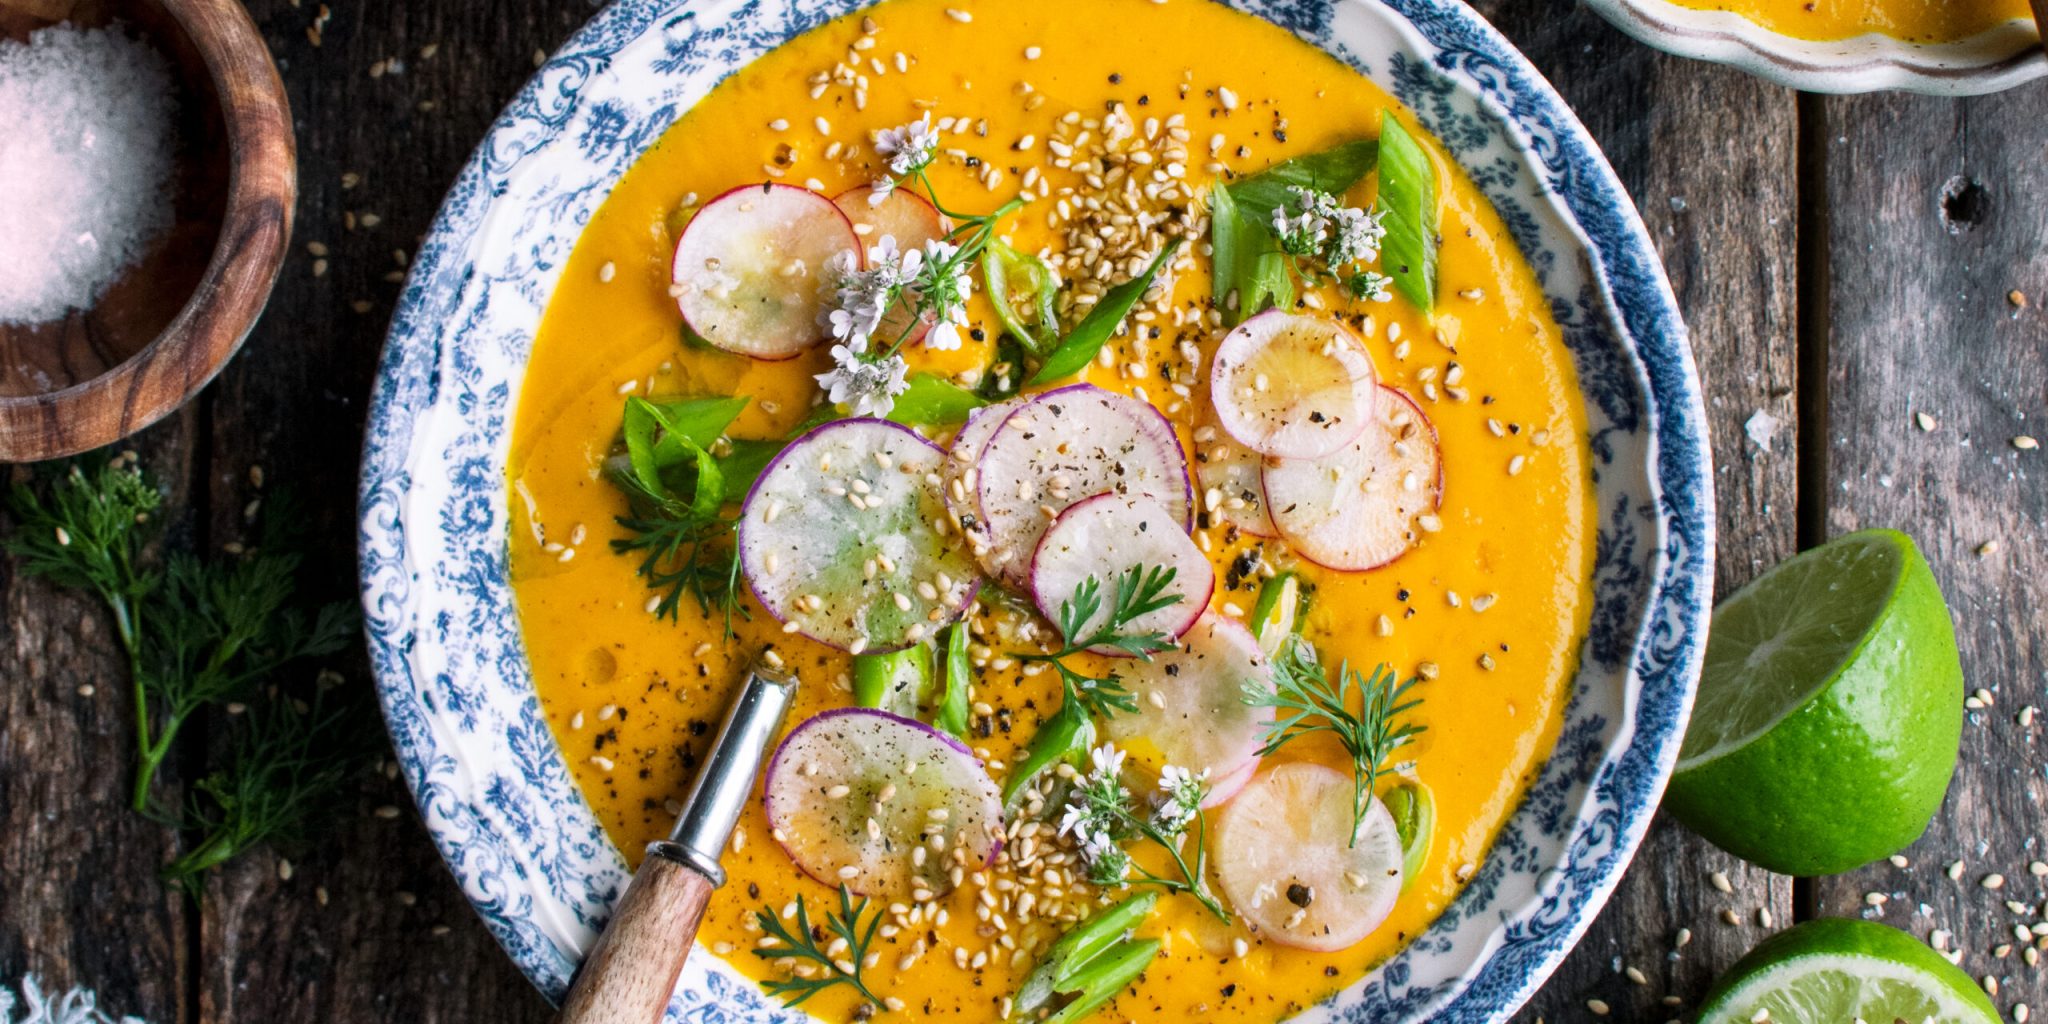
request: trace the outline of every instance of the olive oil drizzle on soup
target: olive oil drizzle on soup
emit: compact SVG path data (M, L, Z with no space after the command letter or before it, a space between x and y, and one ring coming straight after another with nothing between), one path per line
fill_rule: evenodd
M1871 32L1911 42L1934 44L1959 42L2013 20L2032 18L2028 0L1674 0L1681 6L1704 10L1718 10L1736 13L1771 31L1797 38L1818 41L1844 40Z
M771 180L834 195L882 176L870 134L931 114L942 133L930 180L948 209L984 213L1023 193L1032 201L998 229L1017 251L1046 253L1062 279L1060 319L1070 328L1102 291L1137 274L1169 238L1185 238L1168 280L1077 379L1151 403L1171 422L1192 461L1204 459L1210 359L1227 330L1211 304L1208 186L1375 134L1392 96L1276 27L1202 0L892 0L810 32L740 70L682 117L621 181L583 231L541 325L520 399L509 470L512 572L523 632L544 711L582 789L615 843L631 860L672 825L675 807L747 662L768 647L804 681L790 725L851 703L848 656L784 630L749 598L732 640L686 596L675 621L654 616L637 557L611 551L627 503L602 470L620 433L623 396L749 396L732 438L781 438L810 414L828 345L773 363L685 344L670 279L678 225L693 207L734 187ZM1243 620L1272 572L1296 571L1315 593L1301 630L1327 660L1423 677L1409 722L1427 729L1398 751L1381 783L1416 778L1435 796L1436 827L1389 918L1360 942L1332 953L1290 947L1211 914L1186 895L1165 894L1137 934L1163 940L1162 955L1106 1012L1122 1020L1277 1019L1344 988L1423 931L1470 877L1554 742L1587 622L1594 522L1584 412L1571 362L1534 277L1492 209L1436 143L1407 121L1438 166L1442 252L1433 317L1403 299L1357 302L1335 287L1313 290L1292 313L1338 319L1361 340L1381 383L1410 394L1438 431L1444 483L1439 525L1389 566L1336 573L1230 527L1198 486L1196 540L1216 573L1210 613ZM1014 814L997 864L962 868L957 887L924 903L877 901L885 922L863 977L898 1019L988 1020L1001 1013L1040 952L1077 921L1128 893L1090 888L1053 805L1035 822ZM1056 637L1024 604L998 601L989 589L974 611L971 745L999 786L1062 692L1054 672L1014 657ZM802 873L774 840L758 802L743 817L698 941L751 977L788 974L755 955L758 909L780 914L802 896L819 922L838 894ZM1001 329L981 291L979 268L959 351L905 347L913 372L969 375L988 364ZM1345 751L1319 737L1290 743L1265 763L1313 761L1350 774ZM861 1000L842 984L803 1005L825 1019L847 1019ZM1373 175L1345 198L1368 206ZM943 447L953 428L926 431Z

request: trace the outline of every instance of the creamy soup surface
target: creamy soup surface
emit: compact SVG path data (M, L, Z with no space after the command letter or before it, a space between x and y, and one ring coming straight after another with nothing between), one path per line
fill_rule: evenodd
M1015 250L1045 254L1062 279L1061 321L1070 327L1103 287L1124 281L1172 236L1188 239L1169 276L1077 380L1147 401L1171 422L1191 460L1203 459L1209 361L1227 330L1213 306L1207 218L1210 186L1378 133L1382 110L1394 109L1435 159L1440 198L1441 264L1433 315L1406 300L1358 301L1332 286L1305 290L1293 313L1337 319L1360 338L1381 383L1407 392L1434 425L1442 457L1442 506L1402 558L1369 572L1335 572L1231 526L1211 495L1193 533L1217 576L1210 614L1245 620L1268 580L1291 571L1314 593L1300 630L1326 660L1421 677L1407 721L1425 729L1390 761L1379 789L1413 779L1434 797L1436 825L1390 916L1356 945L1318 952L1272 941L1237 915L1227 924L1186 895L1166 894L1136 933L1164 941L1161 956L1101 1014L1101 1020L1278 1019L1349 986L1416 936L1457 896L1554 744L1588 620L1595 522L1586 423L1572 361L1533 274L1489 202L1385 90L1278 28L1204 0L893 0L809 32L740 70L680 118L619 183L583 230L538 332L519 400L510 458L511 567L523 635L543 709L579 785L615 843L633 861L673 824L675 806L745 667L766 649L803 680L788 727L851 702L848 655L784 630L749 597L731 627L686 597L673 619L654 615L638 555L613 552L628 504L604 469L619 443L624 397L747 396L731 438L782 438L813 412L829 344L775 362L685 344L670 274L679 228L705 199L765 179L836 195L883 174L871 134L931 114L942 135L930 179L946 208L979 214L1023 193L1031 201L998 228ZM945 893L890 906L864 976L893 1020L990 1020L1003 1013L1038 954L1076 922L1130 892L1086 885L1055 805L1013 813L1001 857ZM988 590L972 609L973 750L999 785L1061 696L1055 676L1016 658L1031 611ZM801 896L816 921L838 903L836 890L803 874L773 838L758 801L742 819L699 942L751 977L786 978L787 969L755 956L758 910L780 914ZM1000 333L977 272L959 351L905 348L912 370L985 381ZM1265 767L1307 760L1348 772L1352 760L1325 735L1286 744ZM803 1006L826 1020L849 1020L862 1000L841 984ZM1370 207L1376 178L1368 175L1345 199ZM924 429L943 446L954 426Z
M1875 32L1914 43L1946 43L1964 40L2015 19L2029 19L2033 16L2027 0L1674 0L1682 6L1704 10L1721 10L1736 13L1774 32L1806 40L1835 41Z

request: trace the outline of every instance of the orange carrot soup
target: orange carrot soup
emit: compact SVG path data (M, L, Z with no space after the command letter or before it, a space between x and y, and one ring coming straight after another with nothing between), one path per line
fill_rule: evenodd
M730 877L698 937L718 957L828 1020L883 1012L901 1020L1278 1019L1349 986L1428 927L1470 878L1555 740L1588 618L1594 528L1586 424L1572 363L1535 276L1482 194L1388 92L1277 27L1213 3L1140 0L891 0L803 35L734 74L670 127L584 227L535 341L510 456L512 578L541 703L585 795L628 858L667 833L693 770L747 666L761 661L801 679L786 735L723 860ZM851 913L853 942L827 924Z
M1959 42L2013 20L2033 17L2027 0L1674 0L1682 6L1704 10L1722 10L1736 13L1771 31L1796 38L1817 41L1838 41L1873 32L1910 42L1933 44Z

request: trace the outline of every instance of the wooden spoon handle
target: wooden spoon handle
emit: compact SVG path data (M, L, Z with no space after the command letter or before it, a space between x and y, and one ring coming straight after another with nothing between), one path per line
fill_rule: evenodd
M713 889L713 883L697 870L651 851L633 878L612 919L577 974L555 1024L657 1024L672 995Z

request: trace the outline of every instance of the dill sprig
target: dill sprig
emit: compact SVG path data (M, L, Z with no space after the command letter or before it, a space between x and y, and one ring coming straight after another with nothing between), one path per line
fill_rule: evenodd
M1369 676L1360 674L1346 662L1340 665L1337 684L1332 685L1313 646L1298 635L1289 635L1274 658L1271 688L1247 682L1244 700L1253 706L1274 708L1279 714L1267 730L1259 756L1268 756L1295 739L1320 733L1331 733L1352 759L1354 820L1353 842L1388 757L1427 728L1400 720L1422 700L1408 695L1421 680L1417 676L1401 682L1386 663L1376 666Z
M747 617L739 581L741 569L734 537L736 522L714 511L707 514L676 498L652 493L630 474L612 474L612 480L627 495L630 513L615 519L631 536L611 540L612 550L621 555L638 555L641 559L635 571L658 596L653 613L659 618L675 619L684 596L693 597L703 615L721 615L726 636L731 636L734 617Z
M1077 585L1072 595L1061 602L1058 626L1066 642L1055 652L1019 655L1022 660L1050 663L1061 677L1068 699L1078 699L1098 716L1136 712L1136 699L1113 672L1102 676L1090 676L1067 665L1066 658L1103 646L1145 661L1173 646L1173 639L1161 631L1130 631L1129 626L1138 618L1179 603L1183 595L1167 592L1178 572L1172 567L1133 565L1116 578L1108 613L1096 627L1088 624L1104 611L1101 582L1091 574Z
M765 934L780 944L754 948L753 954L765 960L797 959L815 964L819 972L811 978L795 975L766 983L769 994L785 998L785 1005L794 1007L825 990L842 984L852 986L872 1007L881 1008L886 1003L867 987L863 978L864 960L883 917L879 909L862 924L870 903L866 898L855 900L848 886L839 886L839 910L827 914L822 932L811 924L805 899L801 895L795 900L795 930L790 929L770 907L755 911L756 920ZM847 947L844 957L835 958L826 951L833 937L845 940Z
M336 792L363 762L332 719L319 715L309 724L279 715L276 695L251 707L225 766L198 785L207 801L152 809L152 782L186 723L207 709L249 701L287 666L341 649L356 632L352 606L341 602L309 609L295 594L301 559L289 551L294 514L288 498L270 497L259 545L245 556L205 561L181 551L154 564L145 554L160 532L156 514L163 497L129 456L97 463L77 462L39 486L17 485L8 501L17 529L3 540L25 573L96 594L109 608L128 661L137 747L130 805L173 827L202 834L198 845L165 872L195 892L198 874L265 840L289 838L302 830L320 795Z
M302 702L275 691L235 731L226 763L195 784L199 794L188 800L181 827L204 833L199 843L163 869L163 875L197 897L204 872L258 845L303 840L312 822L335 804L349 782L377 748L374 721L358 703L331 701L329 694L335 677L323 676L310 699Z

